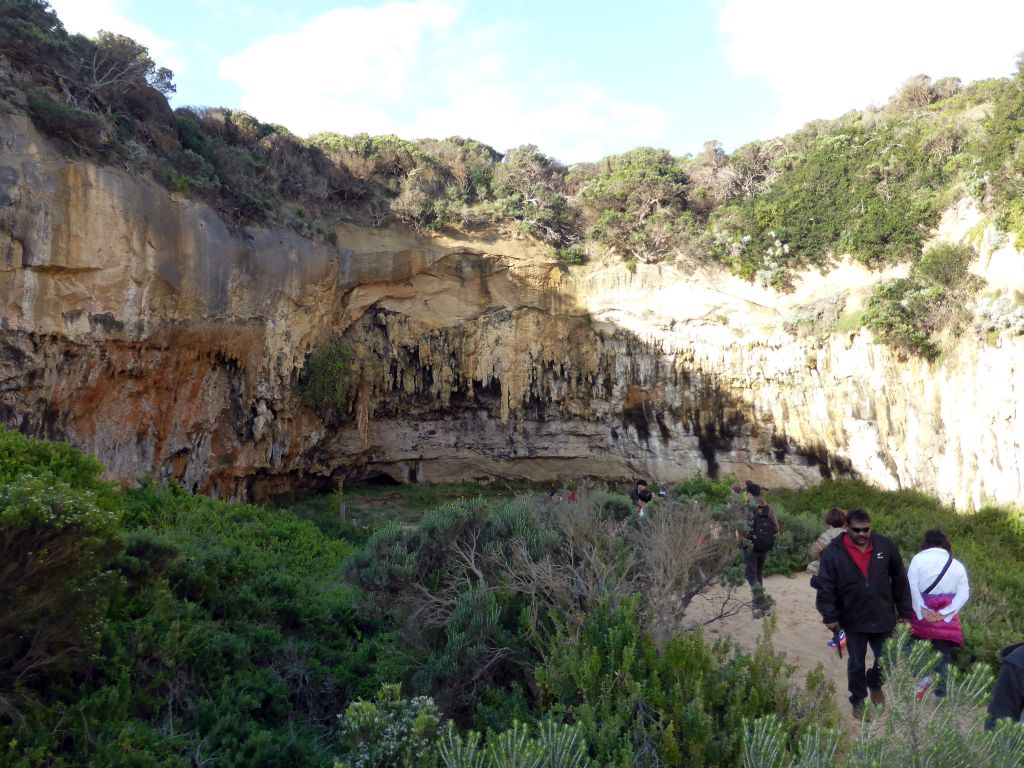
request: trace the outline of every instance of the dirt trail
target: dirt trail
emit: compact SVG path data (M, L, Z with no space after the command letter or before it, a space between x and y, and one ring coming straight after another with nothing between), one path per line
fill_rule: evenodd
M836 688L836 704L843 718L843 725L850 730L860 730L850 711L846 677L846 657L840 659L835 650L824 645L830 636L814 606L814 591L809 584L809 574L799 574L794 577L770 576L765 579L766 592L776 600L774 611L778 623L772 640L775 650L800 669L792 680L802 687L807 673L820 663ZM753 651L765 620L753 618L750 608L746 606L704 627L705 637L710 641L726 635L745 649ZM737 601L749 602L750 589L744 585L735 590L730 599L725 589L716 589L704 599L698 598L691 604L684 617L687 626L694 626L719 613L724 605L728 611L737 607Z

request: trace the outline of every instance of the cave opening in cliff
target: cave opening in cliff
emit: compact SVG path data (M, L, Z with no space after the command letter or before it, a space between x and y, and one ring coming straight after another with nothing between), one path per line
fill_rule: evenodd
M372 471L359 478L358 482L360 485L375 486L399 486L403 484L400 481L387 473L378 471Z

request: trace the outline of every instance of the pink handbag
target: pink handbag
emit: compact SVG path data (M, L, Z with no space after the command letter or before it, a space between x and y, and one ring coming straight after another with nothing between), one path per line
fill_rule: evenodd
M949 621L941 620L937 622L932 622L914 617L911 620L911 633L914 637L932 640L947 640L959 646L963 646L963 630L957 614ZM952 601L952 595L930 595L925 595L924 605L935 612L949 605Z

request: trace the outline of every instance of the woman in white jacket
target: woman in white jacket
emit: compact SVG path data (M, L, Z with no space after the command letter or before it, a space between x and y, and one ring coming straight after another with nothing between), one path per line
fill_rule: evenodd
M958 614L969 598L970 592L967 572L962 563L952 557L950 541L941 530L933 529L925 533L922 549L912 559L907 572L915 618L911 622L912 635L916 638L929 641L942 656L935 670L939 678L934 691L940 697L944 695L947 672L953 650L963 644L963 633ZM918 685L918 698L922 697L932 681L930 674Z

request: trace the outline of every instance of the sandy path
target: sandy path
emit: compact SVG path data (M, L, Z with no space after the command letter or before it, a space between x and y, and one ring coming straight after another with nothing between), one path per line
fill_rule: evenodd
M821 663L827 677L835 683L836 703L843 720L843 726L855 731L857 723L850 712L846 678L846 658L840 659L835 650L824 645L830 636L814 606L814 591L809 584L809 575L802 573L794 577L770 576L765 579L766 592L776 600L774 611L778 623L772 640L775 650L800 669L793 679L796 684L803 686L807 673ZM744 605L736 611L705 626L705 637L710 641L726 635L746 650L753 651L765 620L753 618L749 606ZM750 588L744 585L734 590L730 599L725 589L717 588L704 599L698 598L693 601L684 616L685 626L694 626L719 613L724 603L727 611L734 611L739 602L747 603L750 599Z

